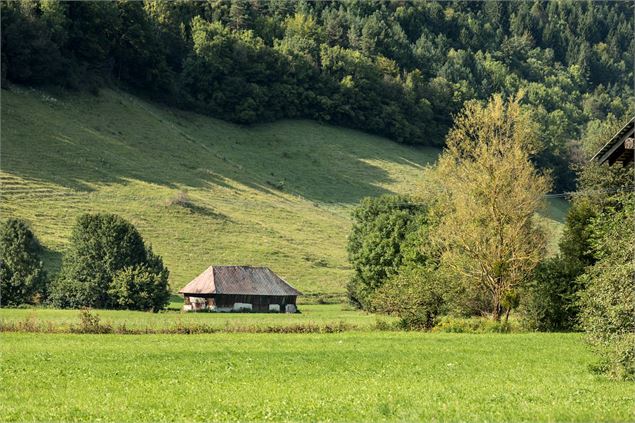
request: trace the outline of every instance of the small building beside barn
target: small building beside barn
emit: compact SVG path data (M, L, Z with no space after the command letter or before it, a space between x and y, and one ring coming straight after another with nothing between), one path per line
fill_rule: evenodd
M286 282L267 267L237 266L211 266L178 292L184 296L184 310L188 311L205 310L222 312L237 311L278 312L297 312L296 299L301 293Z

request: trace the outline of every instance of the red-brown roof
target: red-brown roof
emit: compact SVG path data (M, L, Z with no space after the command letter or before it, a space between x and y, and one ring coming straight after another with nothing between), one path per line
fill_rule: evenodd
M264 267L238 266L211 266L179 291L180 294L206 294L260 295L271 296L295 296L302 294L268 268Z

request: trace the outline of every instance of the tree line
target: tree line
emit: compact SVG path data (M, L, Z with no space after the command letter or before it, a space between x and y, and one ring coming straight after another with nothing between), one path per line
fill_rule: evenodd
M41 259L42 249L36 237L24 221L17 219L7 219L0 228L0 306L12 307L30 304L48 305L63 308L79 308L86 307L159 311L167 305L170 295L168 283L169 272L162 260L144 241L135 227L117 215L107 214L85 214L78 218L70 238L70 245L64 256L61 271L51 280L43 268Z
M431 329L448 317L490 316L504 330L512 310L526 329L542 331L585 331L589 342L603 358L597 368L619 378L635 379L635 270L632 265L635 252L633 166L610 166L587 162L577 173L579 190L573 193L557 255L547 255L547 233L537 217L551 182L549 175L536 169L530 158L536 152L538 124L534 120L531 108L523 108L519 95L506 101L500 96L494 96L488 103L468 102L448 134L447 146L436 165L428 168L426 182L412 197L386 196L364 199L353 213L353 225L348 244L349 259L355 274L347 286L350 302L363 309L399 316L402 327L410 329ZM586 135L581 141L590 154L621 127L618 121L607 121Z
M168 103L235 122L247 124L284 118L309 118L360 129L411 144L442 145L453 118L470 99L487 100L494 92L509 96L524 88L527 102L534 110L543 149L532 160L542 168L554 169L554 189L572 189L575 178L568 165L577 150L575 142L591 122L605 119L609 115L621 117L629 112L635 46L630 5L626 2L516 2L332 1L249 0L176 1L58 2L2 1L2 81L34 85L61 85L68 88L93 90L118 82L137 92Z

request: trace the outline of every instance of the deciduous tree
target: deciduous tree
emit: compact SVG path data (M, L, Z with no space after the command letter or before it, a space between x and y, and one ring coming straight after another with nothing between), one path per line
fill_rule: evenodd
M454 126L447 137L447 145L431 175L437 182L436 204L433 210L439 219L439 225L432 233L432 238L442 250L442 266L470 285L487 293L489 311L494 319L499 320L504 310L502 300L525 281L544 255L546 239L533 217L541 206L550 186L549 178L538 173L530 161L530 155L536 150L538 133L530 115L522 108L520 94L507 102L498 94L485 105L478 102L468 102L462 112L456 117Z
M383 284L386 279L396 274L401 266L407 263L425 263L425 257L417 248L417 243L421 236L421 231L425 231L426 215L426 209L402 196L382 196L375 198L365 198L353 213L354 221L348 244L349 259L354 269L355 273L348 286L349 299L358 306L367 307L369 295Z
M0 306L14 306L34 303L36 295L44 293L46 281L46 274L42 267L42 263L39 254L40 247L34 235L25 222L17 219L8 219L0 228Z
M152 307L146 307L146 302L142 295L127 295L127 283L131 281L132 290L136 292L147 291L147 285L165 291L163 283L167 281L167 270L160 259L145 244L142 237L133 225L117 215L107 214L87 214L79 217L71 235L71 243L64 257L62 269L58 278L54 284L50 300L55 306L74 308L81 307L114 308L125 307L139 309L157 308L158 304ZM131 275L120 275L118 286L113 290L113 282L123 269L138 267L157 276L156 280L145 277L143 283L134 283L141 280L138 273ZM122 302L119 293L122 289L126 291ZM167 298L161 306L167 304Z

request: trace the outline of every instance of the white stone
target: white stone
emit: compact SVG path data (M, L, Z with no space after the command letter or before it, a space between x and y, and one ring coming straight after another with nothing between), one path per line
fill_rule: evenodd
M293 304L287 304L285 307L285 312L288 313L296 313L297 310L295 305Z
M269 304L269 311L272 312L280 312L280 305L278 304Z

